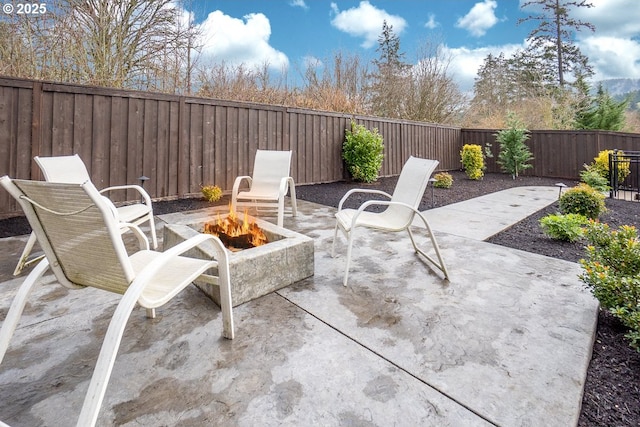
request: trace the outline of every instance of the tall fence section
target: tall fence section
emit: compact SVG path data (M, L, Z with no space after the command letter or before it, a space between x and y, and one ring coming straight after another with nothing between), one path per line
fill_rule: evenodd
M293 150L292 175L298 185L338 181L348 178L341 156L345 133L352 120L370 129L377 128L384 139L385 147L381 176L398 175L406 158L411 155L440 160L439 170L460 170L460 150L465 143L472 143L490 147L495 157L487 159L487 172L499 172L495 131L461 128L424 123L239 102L226 101L7 78L0 78L0 175L29 179L43 179L32 158L36 156L79 154L87 165L93 181L98 188L129 183L138 183L141 176L146 176L145 188L154 199L183 197L198 194L201 185L216 184L229 192L237 175L250 175L256 149ZM534 167L525 174L578 180L583 164L591 162L600 150L617 148L626 151L640 148L640 135L609 132L580 132L534 131L528 143L535 157ZM22 213L19 206L6 192L0 189L0 218ZM133 200L136 194L115 194L116 201Z

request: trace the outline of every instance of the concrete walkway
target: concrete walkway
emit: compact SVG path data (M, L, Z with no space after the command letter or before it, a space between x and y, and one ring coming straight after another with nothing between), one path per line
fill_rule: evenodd
M285 218L285 226L315 239L315 276L235 308L236 340L221 339L221 311L194 286L159 311L159 319L147 320L143 310L135 310L128 323L97 425L228 426L418 426L569 426L577 423L597 318L597 303L581 285L577 264L489 244L481 240L556 200L558 190L552 187L528 187L497 193L470 201L427 211L452 277L448 282L413 253L406 234L365 233L356 241L349 286L342 287L345 245L340 239L337 259L330 256L335 209L300 201L298 218ZM69 292L54 283L49 275L44 286L36 290L0 369L0 419L14 426L67 425L75 423L117 296L91 289ZM10 301L22 278L0 282L0 320L5 317ZM5 248L21 246L14 240L0 241L2 268L18 256ZM162 216L163 221L178 222L187 220L191 213Z

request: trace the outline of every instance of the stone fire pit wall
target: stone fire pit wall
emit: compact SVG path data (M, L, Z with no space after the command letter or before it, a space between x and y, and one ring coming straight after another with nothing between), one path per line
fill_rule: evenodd
M229 252L229 261L232 297L232 305L235 306L275 291L314 274L314 244L311 238L262 220L257 220L258 225L264 230L269 240L268 244L257 247L236 252ZM168 249L203 231L204 223L186 225L174 224L167 224L164 228L164 248ZM211 259L215 253L211 242L206 242L189 251L184 255L205 259ZM220 305L219 287L201 282L194 283L217 304Z

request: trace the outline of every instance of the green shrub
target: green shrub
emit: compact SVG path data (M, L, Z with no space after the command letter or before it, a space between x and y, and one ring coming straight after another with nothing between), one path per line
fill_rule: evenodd
M210 202L215 202L219 200L222 196L222 191L220 187L216 185L207 185L201 187L201 191L205 199L206 200Z
M561 213L566 214L572 213L582 215L590 219L597 219L600 215L606 211L604 200L605 196L587 184L581 183L574 187L569 189L560 196L559 204Z
M443 188L447 189L451 187L453 183L453 179L452 175L447 172L441 172L434 175L435 182L433 184L434 187L439 188Z
M543 231L550 238L563 241L574 242L583 237L584 232L583 227L588 221L585 216L577 214L568 214L564 215L560 214L550 214L540 219L540 224Z
M473 180L479 180L483 178L485 168L483 151L481 145L471 144L465 144L461 151L461 159L466 175Z
M611 150L603 150L599 152L598 156L594 158L594 162L590 166L609 182L610 178L609 163L609 154L614 152ZM630 163L627 161L621 161L617 163L618 175L618 180L622 181L631 173L630 168ZM624 151L618 151L618 154L624 155Z
M630 329L626 336L630 341L630 345L640 353L640 241L636 228L631 226L622 226L617 230L611 231L608 225L597 222L591 220L584 233L590 244L587 248L587 258L579 261L584 271L580 278L590 289L592 293L600 302L601 306L607 309L625 325Z
M519 176L519 172L533 166L527 162L533 161L533 156L525 142L530 137L528 131L514 113L509 113L507 119L508 128L500 131L495 135L499 145L499 152L497 162L501 167L503 171L511 174L513 179Z
M605 192L610 190L609 184L609 180L602 175L593 165L585 165L585 169L580 172L581 181L598 191Z
M347 168L354 180L366 182L372 182L377 180L380 169L382 165L384 148L382 136L379 134L377 129L370 131L363 126L351 121L351 130L347 130L342 155L346 163Z

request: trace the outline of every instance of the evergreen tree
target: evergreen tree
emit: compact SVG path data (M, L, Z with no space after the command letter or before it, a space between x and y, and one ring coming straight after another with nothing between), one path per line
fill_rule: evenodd
M597 95L591 99L589 108L579 110L576 115L576 129L592 129L616 131L621 131L625 125L625 112L629 104L629 98L619 102L615 101L608 92L603 89L602 85L599 85Z
M371 95L371 107L374 114L384 117L397 118L403 117L404 109L404 87L406 82L409 65L403 62L404 53L400 51L400 39L393 31L393 26L387 24L386 19L383 23L382 32L378 39L379 44L377 51L380 55L379 59L372 61L377 68L377 71L370 75L371 83L369 87Z
M532 154L525 142L530 136L528 131L514 113L509 113L507 121L508 128L502 130L495 135L499 145L499 153L497 162L505 172L512 174L513 179L517 178L520 171L533 167L529 163L533 158Z
M538 15L531 15L518 21L518 23L531 20L540 22L538 27L531 31L528 37L529 44L528 55L537 58L545 64L549 70L553 70L553 74L560 88L565 85L565 73L571 73L589 76L593 74L592 68L588 63L588 59L572 41L573 33L584 28L595 31L594 25L572 18L569 14L572 8L590 8L594 6L586 0L527 0L520 7L524 9L531 6L542 9Z

